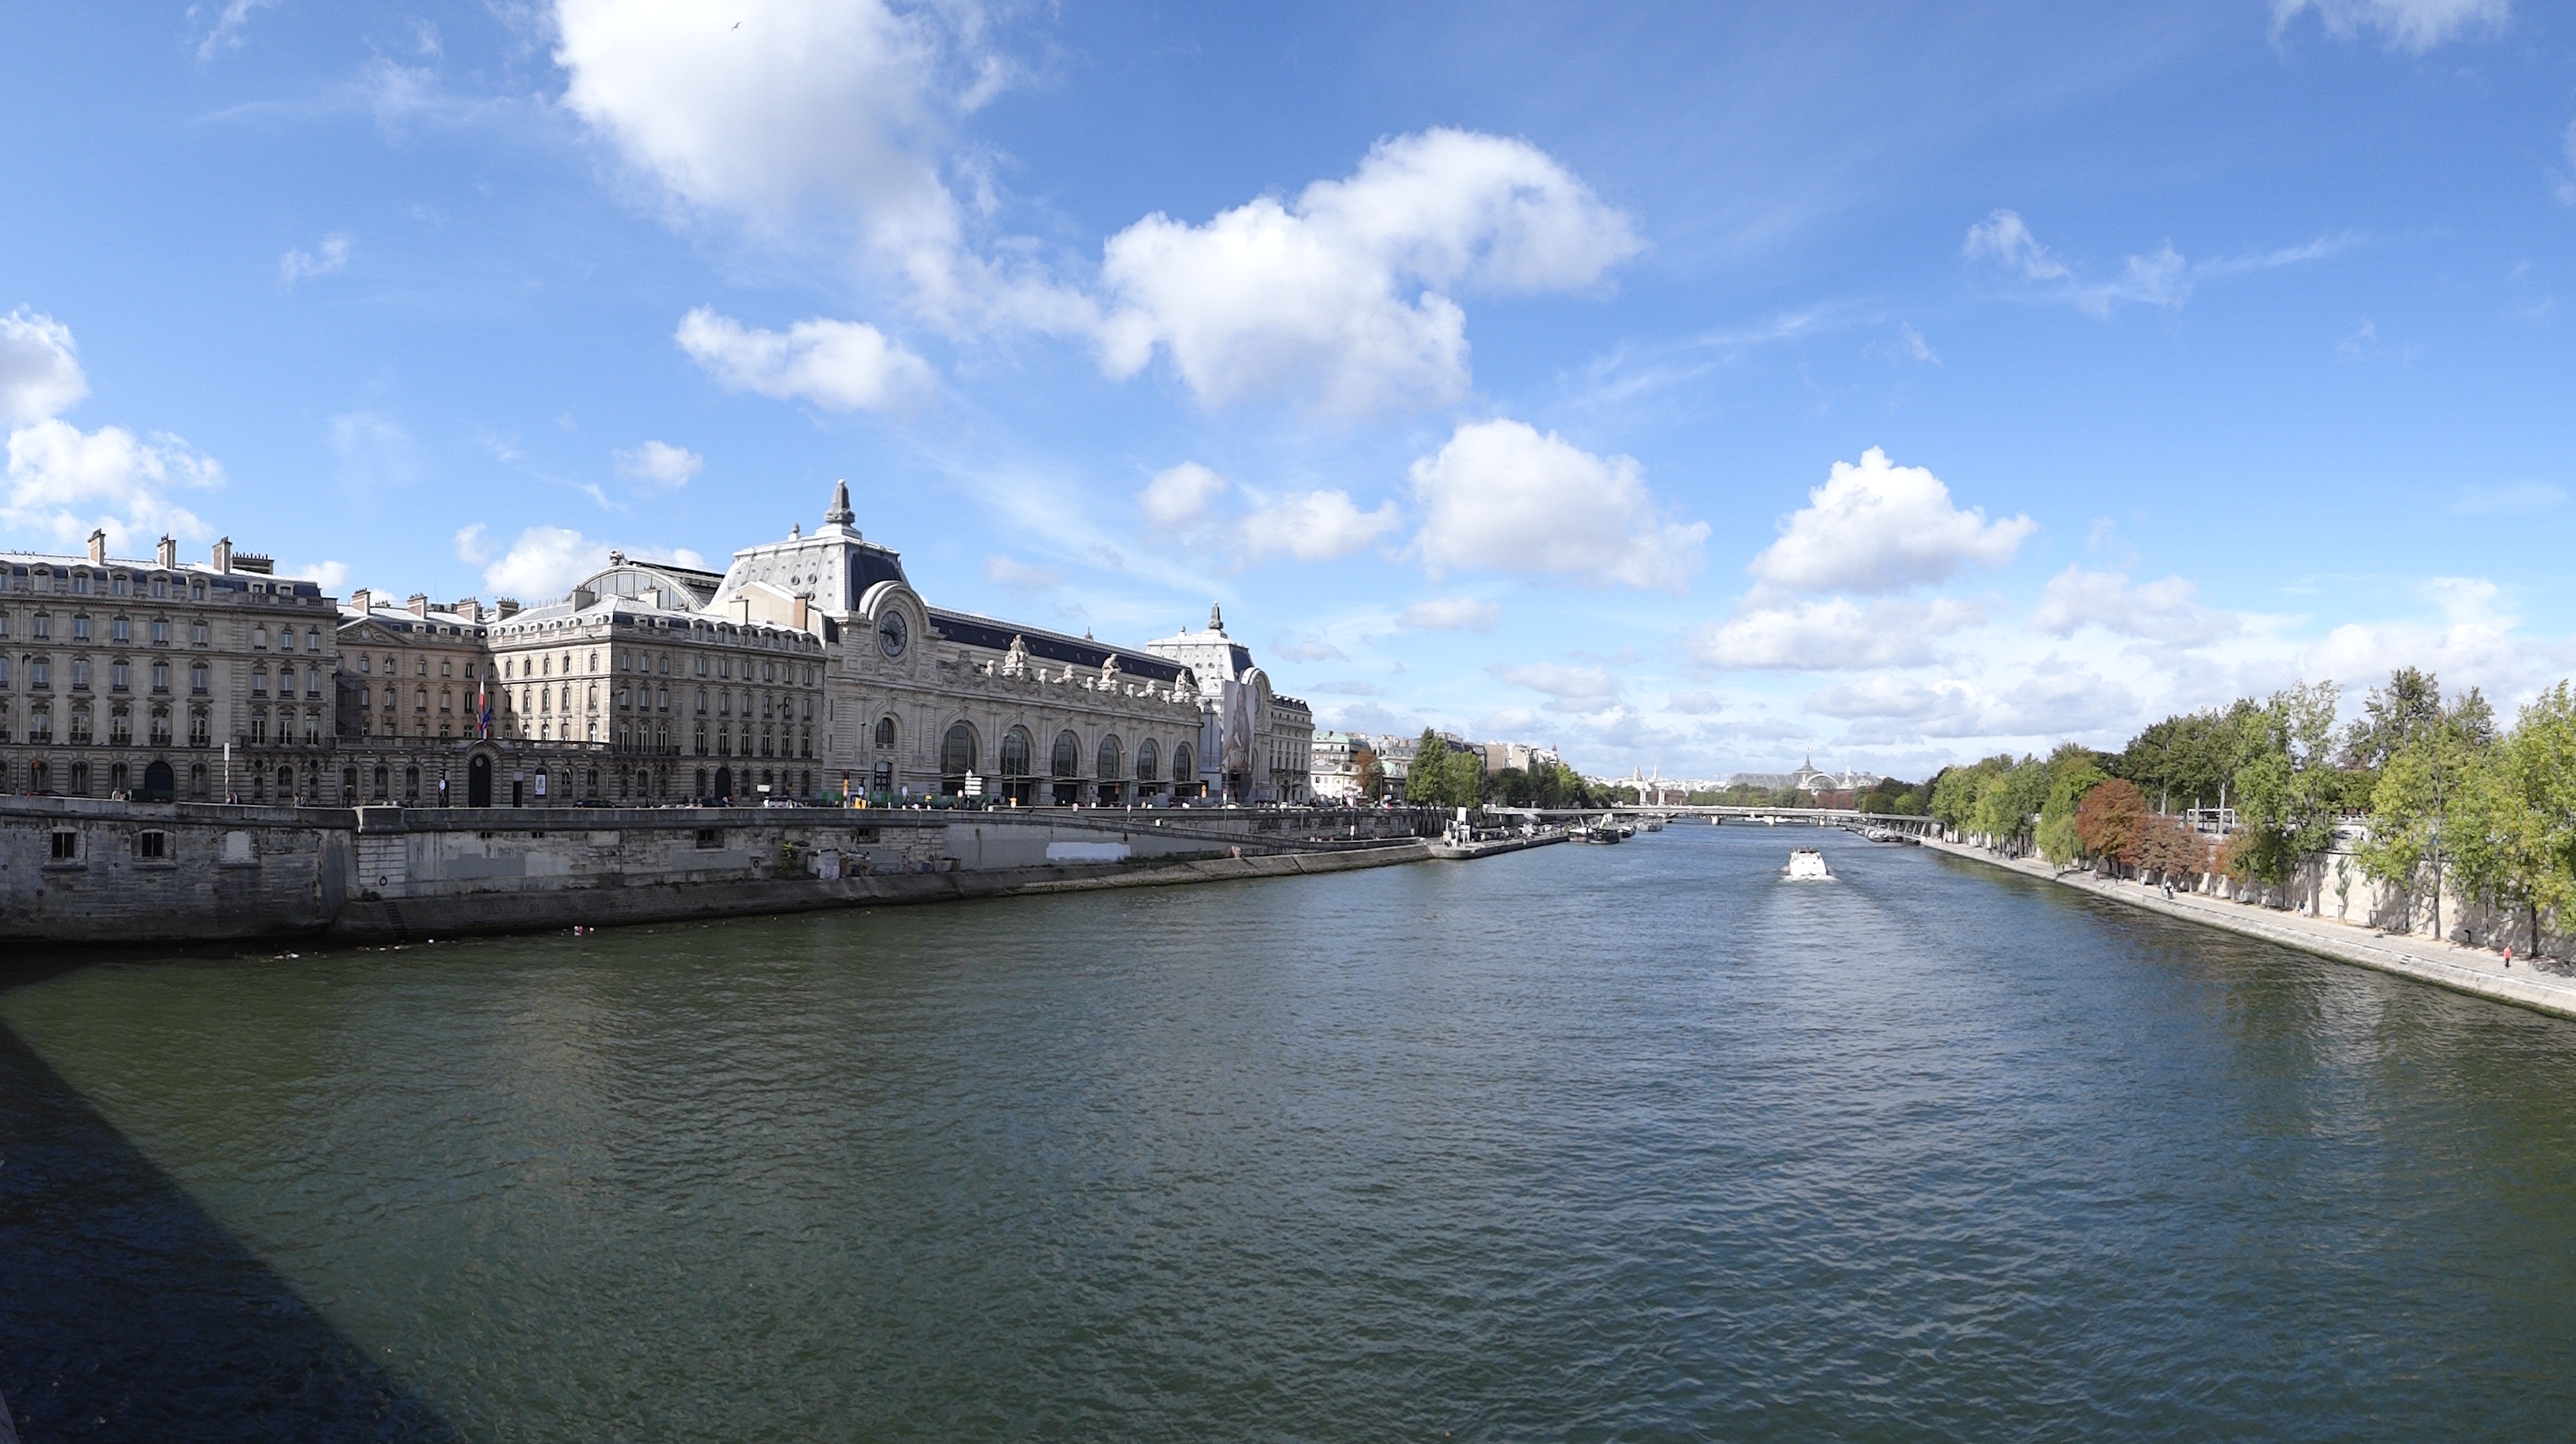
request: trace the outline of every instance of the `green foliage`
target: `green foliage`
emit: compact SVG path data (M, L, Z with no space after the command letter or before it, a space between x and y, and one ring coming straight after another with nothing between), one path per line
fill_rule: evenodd
M2035 757L2026 757L2015 763L2006 758L1990 759L2000 765L1980 779L1967 830L1987 837L1994 846L2009 846L2029 836L2048 792L2047 766Z
M2142 794L2159 812L2218 806L2243 759L2240 755L2247 716L2257 710L2255 703L2241 699L2224 710L2213 709L2169 717L2144 729L2106 770L2135 784Z
M1427 727L1420 738L1407 775L1406 796L1409 803L1442 807L1477 806L1483 801L1483 781L1481 759L1476 753L1455 749Z
M1856 810L1866 813L1882 813L1914 816L1923 814L1929 804L1930 788L1928 784L1919 785L1894 779L1882 779L1858 795L1855 801Z
M2258 709L2238 715L2240 762L2232 785L2245 840L2237 858L2248 875L2275 883L2286 883L2303 857L2323 850L2332 839L2335 821L2350 792L2343 771L2333 765L2334 717L2341 690L2330 681L2284 688Z
M2069 742L2054 750L2045 766L2048 779L2036 835L2038 849L2050 862L2062 866L2090 850L2085 847L2076 827L2076 812L2083 798L2095 788L2112 779L2104 764L2117 760Z

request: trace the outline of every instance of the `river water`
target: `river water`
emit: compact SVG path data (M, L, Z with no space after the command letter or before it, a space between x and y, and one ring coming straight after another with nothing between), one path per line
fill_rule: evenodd
M1629 843L1333 876L361 951L17 967L0 988L0 1384L32 1436L560 1439L2273 1439L2565 1437L2576 1393L2576 1027L2148 915L1928 852L1825 835L1837 883L1778 879L1802 831L1682 826Z

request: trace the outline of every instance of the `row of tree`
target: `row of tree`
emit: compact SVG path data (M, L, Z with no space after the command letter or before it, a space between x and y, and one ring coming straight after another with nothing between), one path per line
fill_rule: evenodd
M1929 783L1928 813L1945 826L2009 850L2035 850L2061 864L2084 858L2181 875L2214 873L2280 884L2333 843L2339 826L2360 824L2364 836L2355 853L2366 875L2411 891L2455 892L2529 910L2535 934L2542 914L2576 918L2576 694L2563 682L2523 707L2510 730L2498 727L2491 704L2475 689L2446 701L2433 674L2403 668L2370 692L2356 721L2338 728L2339 688L2327 681L2159 721L2112 754L2067 743L2044 758L2003 755L1944 770ZM2175 813L2205 807L2234 823L2221 842L2188 826Z
M1557 809L1601 808L1635 798L1612 787L1592 785L1562 762L1548 762L1527 769L1504 768L1487 775L1477 752L1457 747L1427 728L1416 742L1414 754L1405 766L1403 793L1405 801L1421 805L1451 807L1486 804ZM1374 801L1385 798L1391 790L1385 762L1373 748L1355 747L1352 760L1360 795Z

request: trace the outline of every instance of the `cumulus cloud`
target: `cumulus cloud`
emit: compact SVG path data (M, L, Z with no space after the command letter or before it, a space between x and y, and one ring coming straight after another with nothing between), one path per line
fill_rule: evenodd
M1457 631L1490 632L1500 621L1502 610L1495 602L1469 597L1427 599L1409 605L1397 618L1398 628L1417 631Z
M1809 712L1847 720L1902 721L1920 736L1956 738L2064 737L2128 722L2140 708L2139 699L2127 689L2084 667L2060 665L2040 668L1999 690L1961 679L1926 680L1889 676L1856 679L1824 687L1807 699Z
M129 554L148 548L162 534L191 539L211 534L203 522L177 501L171 493L215 488L224 482L221 467L178 437L161 432L142 437L115 425L86 432L58 415L88 395L70 328L45 315L20 309L0 318L0 417L9 421L5 494L0 494L0 523L14 531L37 534L69 549L81 545L93 530L105 529L112 549Z
M2458 35L2474 29L2502 29L2510 13L2510 0L2273 0L2273 32L2277 39L2301 14L2313 12L2330 35L2348 40L2364 29L2379 31L2389 49L2421 54Z
M1155 475L1135 498L1147 522L1160 529L1188 535L1206 545L1231 551L1247 564L1283 554L1308 563L1333 560L1361 551L1402 526L1402 516L1392 501L1364 511L1343 489L1288 492L1273 498L1259 497L1203 465L1187 461ZM1218 503L1237 490L1252 496L1254 504L1237 516L1221 514Z
M1601 667L1575 667L1545 663L1494 666L1491 673L1502 681L1545 694L1552 699L1547 705L1554 710L1597 713L1617 703L1620 690L1617 680Z
M1402 525L1402 519L1393 502L1384 502L1372 511L1362 511L1344 490L1335 489L1292 493L1254 509L1239 524L1244 553L1254 561L1283 552L1307 563L1332 560L1359 552Z
M1875 595L1943 581L1965 567L1993 568L2008 562L2037 524L2025 515L1988 522L1982 508L1957 509L1946 486L1926 468L1894 466L1882 450L1873 446L1856 464L1835 461L1825 484L1810 493L1809 505L1782 521L1780 538L1748 564L1748 571L1762 583L1793 591L1849 591Z
M1054 589L1064 582L1066 575L1062 569L1038 566L1020 562L1004 554L996 553L987 555L982 564L983 576L987 582L1019 595L1030 596Z
M659 440L647 440L637 448L612 450L612 459L620 474L661 488L674 489L684 486L704 469L704 457L682 447L673 446Z
M1282 395L1322 412L1350 415L1457 400L1469 386L1463 312L1445 291L1527 292L1587 288L1640 247L1630 222L1551 157L1525 142L1448 128L1380 141L1348 179L1312 182L1292 202L1264 196L1196 226L1156 212L1112 237L1105 246L1101 282L1112 303L1103 324L1102 363L1111 376L1132 376L1162 349L1195 395L1207 405Z
M523 530L509 547L495 555L485 526L478 523L460 529L454 536L454 550L460 560L480 568L485 582L495 593L540 603L562 596L578 581L606 567L613 542L590 538L573 529L540 525ZM631 556L660 555L686 567L704 569L704 557L687 548L644 548L629 546L620 548Z
M1187 528L1205 520L1213 503L1231 487L1225 477L1196 462L1185 462L1157 473L1137 495L1138 506L1149 521L1163 528Z
M282 290L290 289L300 281L337 272L345 268L352 248L352 238L344 232L334 232L325 236L313 252L292 247L280 257L278 286Z
M1742 606L1726 618L1700 628L1686 643L1687 652L1701 664L1718 669L1766 669L1823 671L1912 666L1932 660L1938 639L1984 617L1979 607L1951 599L1914 600L1883 599L1865 606L1844 597Z
M2301 675L2359 680L2382 678L2395 667L2414 666L2435 672L2453 692L2477 684L2496 697L2508 697L2535 681L2534 658L2513 636L2520 619L2504 602L2502 591L2493 582L2478 578L2432 578L2414 588L2439 619L2344 623L2304 650L2297 660Z
M831 411L888 411L913 403L932 389L932 371L925 361L866 323L818 318L797 322L784 332L754 329L702 307L687 313L674 335L677 345L729 390L754 392L783 400L804 399Z
M1632 457L1599 457L1522 422L1502 419L1460 425L1438 454L1417 460L1410 469L1412 488L1423 514L1416 544L1432 576L1467 568L1578 582L1680 592L1701 565L1708 524L1669 521L1642 481L1642 469Z
M344 595L352 571L347 564L336 560L324 560L315 562L292 564L280 563L277 569L277 575L315 581L326 595Z
M2089 626L2119 635L2177 645L2196 645L2236 633L2241 625L2239 618L2199 606L2197 583L2176 575L2149 583L2133 583L2125 574L2088 571L2072 565L2048 582L2031 622L2034 630L2063 637Z
M14 425L35 422L59 415L88 395L87 381L76 359L76 346L69 328L47 316L20 309L0 318L0 420Z

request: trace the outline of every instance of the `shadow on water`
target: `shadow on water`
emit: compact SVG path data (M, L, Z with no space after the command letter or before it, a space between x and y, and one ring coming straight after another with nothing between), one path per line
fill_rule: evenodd
M0 1026L0 1389L25 1440L448 1440L454 1431L297 1295L289 1284L222 1228L14 1033ZM0 992L71 969L49 963L0 973Z

